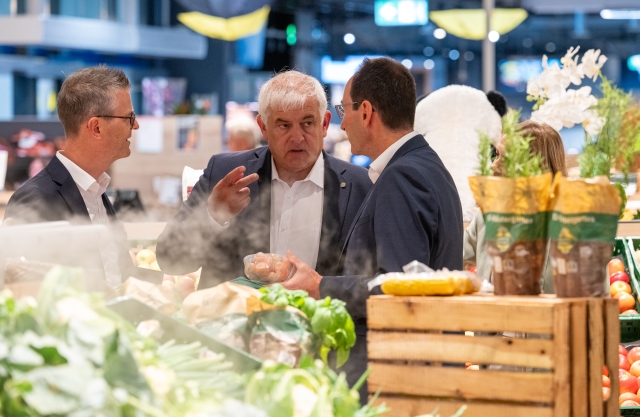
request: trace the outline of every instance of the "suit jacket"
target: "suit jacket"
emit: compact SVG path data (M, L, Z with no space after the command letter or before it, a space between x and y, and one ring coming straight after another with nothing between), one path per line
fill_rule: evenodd
M203 175L193 188L191 194L174 219L168 223L158 240L157 251L159 265L164 273L177 274L188 273L202 267L199 288L206 288L244 275L243 257L259 252L270 253L271 197L271 154L268 147L264 146L253 150L215 155L211 158ZM341 250L351 223L359 207L372 184L365 169L342 161L324 153L324 198L322 226L316 270L322 274L336 275L340 273L338 265ZM238 166L246 166L245 176L257 172L260 178L249 186L251 202L225 229L214 228L206 208L206 202L213 188L225 175Z
M452 178L436 153L428 144L422 135L417 135L404 144L392 157L366 198L349 231L341 256L344 263L344 276L324 276L320 284L321 297L330 296L344 301L356 324L357 341L349 360L344 366L349 383L353 384L367 369L366 330L366 301L370 293L381 294L379 287L370 292L365 284L376 275L389 272L403 272L402 267L412 261L417 260L435 269L461 270L463 261L463 220L460 200ZM366 386L361 391L361 399L366 399Z
M28 181L13 194L6 207L5 218L10 218L18 223L29 223L59 221L69 221L73 224L91 224L90 216L78 187L70 173L57 157L54 157L46 167L34 177ZM130 257L126 240L126 234L122 225L117 219L114 208L106 194L102 194L102 201L108 215L112 222L111 229L118 248L118 259L123 279L134 273L135 270Z

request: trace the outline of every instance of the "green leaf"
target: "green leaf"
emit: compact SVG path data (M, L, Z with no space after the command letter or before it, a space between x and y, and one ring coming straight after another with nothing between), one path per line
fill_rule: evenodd
M339 368L345 364L348 360L350 355L350 348L340 347L339 347L337 351L337 355L336 366Z

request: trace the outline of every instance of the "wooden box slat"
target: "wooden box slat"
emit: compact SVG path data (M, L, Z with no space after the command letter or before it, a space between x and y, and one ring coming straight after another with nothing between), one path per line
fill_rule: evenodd
M552 297L502 297L480 296L442 297L407 297L375 296L368 299L368 350L372 372L369 378L369 393L382 392L379 402L384 401L393 408L392 416L406 417L429 413L439 406L441 415L452 415L463 403L470 407L464 416L603 417L620 416L617 401L619 391L617 375L619 332L617 299L560 299ZM495 371L491 370L474 371L439 365L447 362L454 363L468 362L511 366L515 369ZM457 334L443 334L442 331L510 332L534 334L530 336L511 339L485 334L468 337ZM611 378L611 400L602 402L602 367L605 363L609 369ZM531 368L543 368L549 372L530 372Z
M487 337L478 336L472 337L453 335L375 331L370 331L367 336L368 346L368 356L370 360L413 360L449 362L509 365L536 368L551 369L553 364L553 341L541 339L521 339L497 337L493 336Z
M411 366L380 363L376 363L371 366L372 370L368 380L369 392L376 392L380 389L384 393L424 396L447 397L459 399L476 399L506 401L523 401L541 403L553 403L553 375L549 373L534 373L491 371L470 371L463 368L420 366Z
M543 334L551 334L553 329L552 314L556 300L531 297L517 302L508 297L504 300L488 297L407 297L377 296L367 302L368 329L396 329L456 331L519 332ZM427 298L438 302L424 302Z
M399 396L381 395L375 402L376 405L384 403L392 410L388 415L395 417L412 417L432 413L436 408L441 416L448 416L452 415L464 405L468 406L462 417L553 417L553 409L549 406L525 405L519 405L499 403L488 403L468 401L455 401L435 399L405 397Z

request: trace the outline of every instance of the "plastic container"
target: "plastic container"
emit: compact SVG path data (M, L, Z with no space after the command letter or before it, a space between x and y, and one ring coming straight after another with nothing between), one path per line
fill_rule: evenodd
M255 254L246 256L244 259L245 272L246 278L252 281L268 284L282 282L292 277L296 271L295 267L287 258L277 254L265 253L260 252Z

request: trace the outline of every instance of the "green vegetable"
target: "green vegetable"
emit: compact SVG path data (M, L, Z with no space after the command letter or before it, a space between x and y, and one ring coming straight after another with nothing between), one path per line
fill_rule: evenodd
M302 416L319 417L331 415L337 417L376 417L390 410L384 405L373 407L376 396L364 407L360 408L358 389L367 377L368 371L354 388L349 388L344 373L337 374L330 369L322 362L318 360L314 361L308 356L301 359L299 369L292 369L288 366L270 361L265 361L261 369L250 377L245 394L245 401L267 411L269 417L297 417Z
M504 161L504 175L508 178L515 178L536 176L543 174L542 165L542 157L538 154L532 154L530 148L530 143L534 138L530 136L523 136L518 125L520 117L520 111L511 110L503 117L502 124L505 137L503 161Z
M263 294L260 301L280 307L290 306L300 309L310 320L313 333L323 342L317 354L326 363L328 359L328 355L331 350L337 350L337 367L341 366L348 360L350 350L355 344L356 339L354 322L349 314L343 301L327 297L322 300L316 300L308 296L307 291L297 290L292 291L285 289L280 283L259 289Z

